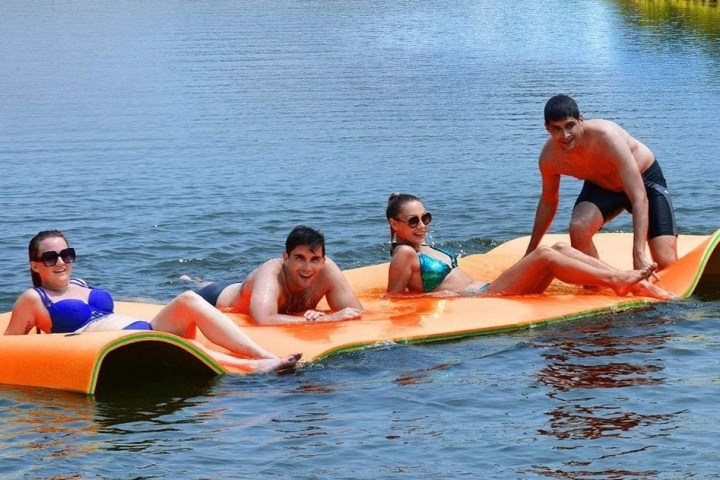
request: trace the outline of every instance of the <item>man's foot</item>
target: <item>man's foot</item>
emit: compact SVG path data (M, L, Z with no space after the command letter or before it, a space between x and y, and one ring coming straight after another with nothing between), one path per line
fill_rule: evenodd
M208 285L213 282L211 282L202 280L203 279L197 278L192 278L187 275L182 274L178 279L183 282L192 283L199 287L203 287Z

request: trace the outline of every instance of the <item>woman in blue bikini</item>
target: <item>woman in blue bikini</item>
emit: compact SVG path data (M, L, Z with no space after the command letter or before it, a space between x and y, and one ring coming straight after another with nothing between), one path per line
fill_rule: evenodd
M617 294L623 296L629 293L663 299L675 298L672 294L658 287L647 280L655 269L655 265L642 270L620 271L563 243L539 247L502 273L499 277L489 284L475 281L457 266L457 256L452 252L429 246L425 242L428 227L433 217L426 211L420 199L413 195L405 193L393 193L388 200L386 215L390 228L392 248L387 292L391 294L445 292L467 295L487 294L508 295L539 294L546 290L552 281L556 278L566 283L579 285L609 287Z
M27 334L34 328L46 333L73 333L114 330L154 330L168 332L192 340L198 328L212 342L232 352L252 358L246 359L220 353L214 353L215 358L223 363L254 372L265 372L293 367L300 357L299 353L280 359L254 342L226 316L193 292L184 292L173 299L150 322L114 313L114 304L111 294L105 290L91 287L84 281L71 278L76 254L74 249L70 248L64 234L56 230L39 232L31 241L28 248L33 287L22 293L16 302L5 335L16 335Z

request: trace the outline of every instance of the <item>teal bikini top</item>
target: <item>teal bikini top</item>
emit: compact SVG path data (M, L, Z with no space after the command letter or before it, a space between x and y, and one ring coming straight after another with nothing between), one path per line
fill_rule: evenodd
M443 261L426 254L419 252L418 256L423 287L424 292L430 292L439 286L451 271L458 266L457 261L457 255L451 251L434 247L429 247L435 250L445 254L449 256L451 260L451 266Z
M450 265L442 261L424 253L418 252L418 256L420 268L420 272L423 286L423 291L427 293L432 291L439 286L451 271L458 266L457 262L458 256L452 251L430 246L429 247L450 257L451 261ZM393 243L391 252L399 244Z

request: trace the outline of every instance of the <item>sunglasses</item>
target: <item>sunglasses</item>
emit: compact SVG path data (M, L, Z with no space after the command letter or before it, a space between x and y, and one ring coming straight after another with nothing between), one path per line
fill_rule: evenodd
M432 214L429 212L425 212L419 217L415 215L411 216L406 220L395 219L403 223L405 223L411 228L416 228L419 224L421 222L426 226L430 224L432 220Z
M57 265L58 258L62 258L63 262L68 264L74 262L76 258L76 253L74 248L66 248L59 252L53 251L48 251L35 258L35 261L42 261L44 265L49 267Z

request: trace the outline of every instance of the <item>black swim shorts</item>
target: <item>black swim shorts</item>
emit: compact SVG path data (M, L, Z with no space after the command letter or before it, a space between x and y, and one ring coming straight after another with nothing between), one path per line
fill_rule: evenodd
M642 175L648 200L649 218L648 239L666 235L677 235L677 228L671 199L663 173L656 160ZM616 192L605 189L589 181L585 181L582 189L575 203L576 207L580 202L590 202L597 206L606 222L622 210L632 213L632 207L630 201L625 192Z
M236 283L240 283L237 281L223 281L211 283L207 285L196 291L196 293L206 300L209 303L214 306L217 306L217 301L219 296L224 289L230 285Z

